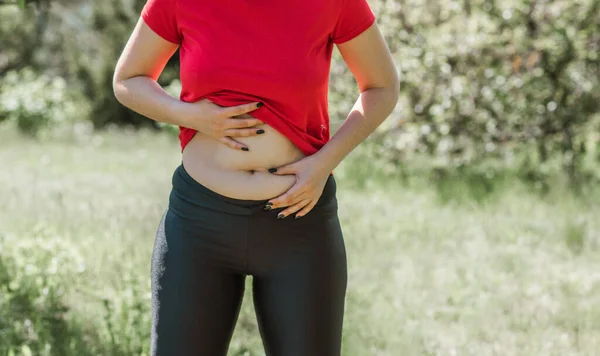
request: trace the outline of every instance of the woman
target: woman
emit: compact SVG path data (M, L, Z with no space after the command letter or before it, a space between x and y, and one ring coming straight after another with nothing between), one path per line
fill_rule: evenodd
M114 76L114 95L124 105L152 119L180 126L182 161L173 174L169 205L161 219L154 245L151 271L153 296L152 355L225 355L237 320L247 275L252 275L253 297L259 328L267 356L339 356L347 278L345 246L337 213L336 185L332 170L390 114L398 99L398 76L388 49L366 0L222 0L218 1L148 0L117 64ZM330 138L327 96L330 61L334 43L358 82L360 94L350 114L334 136ZM166 63L179 48L182 91L179 100L169 96L156 82Z

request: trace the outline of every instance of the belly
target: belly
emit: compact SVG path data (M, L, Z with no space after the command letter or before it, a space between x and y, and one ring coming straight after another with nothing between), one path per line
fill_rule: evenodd
M268 172L268 168L273 168L299 160L305 156L291 141L267 124L254 127L266 130L264 134L248 137L238 137L234 139L245 144L250 149L247 151L233 149L220 142L198 132L194 136L184 149L182 156L183 165L192 178L208 188L218 193L232 198L257 200L273 198L287 191L295 182L295 175L275 175Z

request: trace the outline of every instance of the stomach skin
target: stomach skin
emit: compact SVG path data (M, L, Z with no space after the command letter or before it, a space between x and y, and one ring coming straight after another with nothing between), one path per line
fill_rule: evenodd
M233 139L246 145L250 151L234 149L198 131L185 147L182 153L182 162L185 169L192 178L212 191L228 197L247 200L261 200L274 198L284 193L295 184L295 175L277 175L270 173L268 169L278 167L301 159L306 156L286 137L266 123L252 127L265 130L263 134L246 137L233 137Z

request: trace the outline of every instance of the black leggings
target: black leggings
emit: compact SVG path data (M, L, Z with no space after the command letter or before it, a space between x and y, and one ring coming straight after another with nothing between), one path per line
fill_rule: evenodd
M263 209L267 200L244 200L227 197L209 189L192 178L180 164L174 172L168 208L162 217L155 240L151 266L153 310L151 356L219 356L226 355L240 310L247 275L252 275L253 300L260 333L267 356L340 356L344 305L347 281L346 253L342 232L337 214L336 183L333 174L329 176L323 192L315 207L307 215L295 220L293 215L280 219L275 218L282 208L267 211Z

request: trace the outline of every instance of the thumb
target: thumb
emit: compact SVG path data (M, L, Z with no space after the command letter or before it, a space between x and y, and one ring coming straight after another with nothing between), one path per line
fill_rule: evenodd
M295 162L293 163L288 164L278 167L269 169L269 172L276 175L285 175L294 174L296 173L296 169Z

